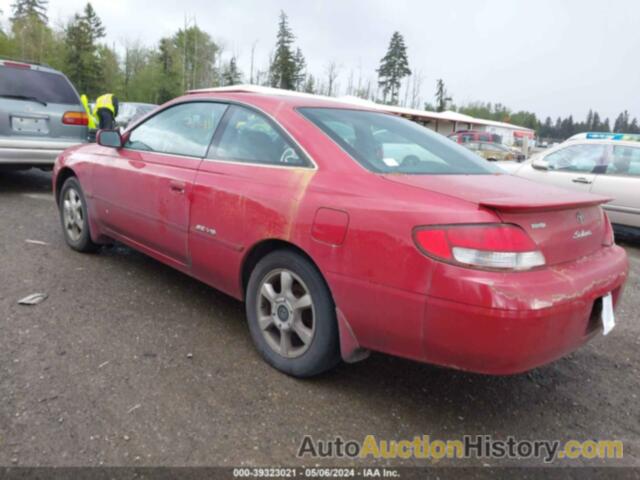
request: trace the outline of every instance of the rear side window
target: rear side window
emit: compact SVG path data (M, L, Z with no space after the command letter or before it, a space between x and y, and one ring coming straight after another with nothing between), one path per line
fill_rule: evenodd
M334 108L300 108L299 111L344 149L352 157L368 170L378 173L433 174L483 174L500 173L499 169L445 137L415 123L396 116L375 112Z
M67 79L61 74L54 73L23 68L17 68L0 66L0 97L17 98L29 98L48 103L67 104L80 104L79 97Z
M224 129L214 148L209 153L208 158L243 162L279 165L306 166L306 162L292 143L281 134L265 116L250 109L238 106L232 106L223 125Z
M621 146L615 146L613 149L612 160L606 169L606 174L611 175L619 175L640 177L640 148Z
M223 104L208 102L191 102L175 105L160 112L147 120L132 131L125 146L130 149L196 157L204 157L211 141L213 134L227 107Z

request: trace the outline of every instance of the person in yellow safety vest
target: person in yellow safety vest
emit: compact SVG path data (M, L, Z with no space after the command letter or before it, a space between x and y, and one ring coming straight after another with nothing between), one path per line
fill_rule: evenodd
M91 131L96 129L96 120L92 113L89 105L88 98L86 94L82 94L80 98L81 98L81 102L87 115L88 119L88 127Z
M97 98L93 113L95 117L97 117L99 125L98 124L99 129L115 129L115 119L118 114L118 99L112 94L104 94Z

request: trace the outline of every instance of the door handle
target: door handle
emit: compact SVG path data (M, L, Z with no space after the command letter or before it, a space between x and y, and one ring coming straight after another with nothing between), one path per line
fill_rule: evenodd
M187 185L183 182L173 180L169 182L170 188L172 191L180 194L184 194L186 186Z
M577 183L587 184L591 184L592 182L592 181L584 177L578 177L572 179L572 182Z

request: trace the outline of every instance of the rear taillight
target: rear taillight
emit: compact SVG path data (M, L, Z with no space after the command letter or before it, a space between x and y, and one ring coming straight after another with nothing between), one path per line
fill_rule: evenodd
M62 123L66 125L71 125L88 126L88 117L86 112L82 112L68 111L70 112L65 112L62 118Z
M615 242L614 236L614 232L610 221L607 214L602 209L603 217L604 227L603 246L612 246Z
M479 225L464 225L421 227L414 230L414 240L421 251L427 255L447 262L477 268L507 270L525 270L544 265L545 259L543 254L532 239L518 226L506 224L481 224Z

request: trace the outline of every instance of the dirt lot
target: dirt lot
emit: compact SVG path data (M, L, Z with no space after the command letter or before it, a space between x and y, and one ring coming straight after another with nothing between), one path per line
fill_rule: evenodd
M623 303L617 313L618 327L607 337L600 337L569 357L524 375L498 378L461 373L377 354L356 365L344 365L317 379L302 381L286 377L264 364L252 348L241 304L145 256L118 245L93 256L75 253L64 245L50 189L50 174L35 171L0 175L0 465L295 465L314 463L295 458L303 435L332 440L336 435L361 441L367 433L391 440L426 434L448 440L467 434L491 434L500 439L512 435L519 439L619 439L624 441L624 458L606 464L640 466L640 248L626 245L632 268ZM18 306L18 299L35 292L47 292L48 299L35 307ZM495 460L467 460L466 465L496 465ZM598 466L604 463L598 460L581 460L573 463ZM27 243L27 238L47 244ZM324 463L346 464L345 460Z

